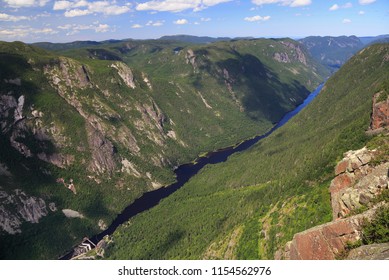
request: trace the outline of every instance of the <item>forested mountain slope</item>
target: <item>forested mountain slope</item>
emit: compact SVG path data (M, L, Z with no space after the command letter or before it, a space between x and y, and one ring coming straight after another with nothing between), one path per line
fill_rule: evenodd
M61 53L55 53L18 42L0 44L0 122L1 126L0 155L0 258L56 258L83 238L103 230L123 208L146 191L158 188L174 181L173 167L192 160L200 153L235 144L243 139L264 133L287 112L303 101L307 94L319 84L328 73L312 59L300 44L289 39L274 40L246 40L230 42L220 42L204 46L192 45L166 41L136 41L77 44Z
M356 36L341 36L337 37L327 36L322 37L318 36L311 36L298 40L308 49L312 56L325 65L330 69L334 71L338 69L350 58L358 51L364 47L364 43Z
M346 151L361 148L366 145L371 149L377 149L381 155L387 155L387 134L370 136L366 132L370 125L373 98L378 92L381 99L386 100L388 95L389 59L389 44L379 44L365 48L347 62L344 66L327 81L322 91L312 103L284 126L245 152L231 156L227 162L208 166L181 188L154 208L133 218L114 233L106 257L114 259L203 259L273 259L277 250L281 249L296 233L331 220L332 214L329 191L330 182L334 177L334 167ZM382 157L377 160L385 162L387 157Z

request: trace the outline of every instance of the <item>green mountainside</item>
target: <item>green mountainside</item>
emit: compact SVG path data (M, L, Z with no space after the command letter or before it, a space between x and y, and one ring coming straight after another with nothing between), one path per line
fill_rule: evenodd
M285 125L246 151L232 155L227 162L205 167L184 186L152 209L133 218L114 233L105 257L112 259L273 259L276 251L282 248L296 233L331 220L332 216L328 189L334 174L334 167L346 151L361 148L366 145L377 149L384 136L369 136L365 133L369 126L373 95L380 91L382 96L387 97L389 70L389 44L379 44L365 48L351 59L327 81L321 92L313 102Z
M55 47L53 52L19 42L10 43L0 42L0 122L1 126L0 155L0 259L16 258L21 259L57 258L86 236L90 236L104 229L121 210L144 192L166 185L174 181L173 167L194 159L203 152L231 145L268 130L286 113L299 104L329 74L322 66L313 60L300 44L290 39L219 42L208 45L192 45L168 41L119 41L81 43L63 49Z
M356 36L343 36L335 37L327 36L323 37L317 36L311 36L299 40L309 51L311 55L323 64L327 66L330 70L335 71L340 67L352 56L358 51L364 47L364 43Z

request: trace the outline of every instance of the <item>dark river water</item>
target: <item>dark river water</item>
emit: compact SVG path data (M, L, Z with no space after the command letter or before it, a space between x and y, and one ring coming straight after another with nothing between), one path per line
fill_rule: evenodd
M167 197L184 185L191 177L195 175L206 165L220 163L226 161L229 156L237 152L243 151L249 148L262 139L267 137L277 129L282 126L311 102L319 93L323 86L322 84L306 98L302 104L301 104L292 111L286 114L271 130L264 134L244 141L237 145L210 152L203 156L198 158L194 163L183 164L174 170L176 177L176 182L168 186L145 193L128 206L119 214L108 228L90 239L95 245L106 235L110 235L122 224L136 215L157 205L162 199ZM60 259L70 259L73 255L74 249L64 256Z

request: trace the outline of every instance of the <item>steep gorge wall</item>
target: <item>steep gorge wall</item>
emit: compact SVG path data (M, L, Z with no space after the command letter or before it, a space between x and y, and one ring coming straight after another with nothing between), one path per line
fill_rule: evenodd
M346 152L342 160L335 166L335 176L330 185L331 201L333 221L295 234L292 241L288 242L283 250L276 253L276 259L314 260L327 259L336 259L347 250L350 245L361 242L363 235L362 231L363 225L372 220L381 207L388 207L389 203L384 201L377 203L376 198L385 190L389 189L389 167L388 156L385 151L375 150L370 150L365 147L359 150ZM387 140L389 134L387 130L389 114L387 108L389 97L377 103L378 93L373 97L373 111L368 135L380 133ZM353 259L389 259L389 243L362 246L350 252L348 258Z

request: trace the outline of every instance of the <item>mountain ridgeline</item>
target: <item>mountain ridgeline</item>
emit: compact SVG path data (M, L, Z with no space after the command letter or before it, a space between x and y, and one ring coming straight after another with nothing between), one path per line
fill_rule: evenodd
M389 44L377 44L361 50L327 81L321 92L311 104L285 125L247 151L231 156L227 162L205 167L183 187L149 211L140 214L119 228L111 237L105 256L110 259L272 259L281 257L284 246L297 233L332 220L334 211L336 218L341 216L331 208L329 187L334 188L334 168L346 151L360 149L365 146L374 157L373 166L381 166L383 173L374 189L388 193L387 165L389 150L388 133L381 126L382 121L388 127ZM387 211L376 218L377 223L367 227L369 235L381 235L380 242L388 242ZM292 243L292 256L298 247L317 248L316 244L309 244L309 240L323 240L312 235L312 231L296 237ZM365 133L372 126L370 117L373 110L379 119L379 132ZM347 176L358 176L361 163L355 167L347 167ZM347 242L344 236L336 240L343 248L359 245ZM322 236L325 229L333 238L337 228L317 228L318 234ZM365 206L358 209L351 207L345 212L366 210ZM354 235L355 225L350 232L342 235ZM362 152L347 152L348 157ZM376 181L368 177L368 186ZM370 170L371 165L360 168ZM388 195L382 199L388 203ZM305 243L298 243L304 237ZM329 254L333 258L336 251ZM317 251L311 251L304 254L311 254ZM345 218L344 223L350 222Z
M299 40L309 51L312 56L326 66L329 70L334 71L338 70L341 66L357 52L363 48L371 44L388 42L389 35L379 35L381 36L369 37L343 36L336 37L330 36L310 36Z
M333 37L329 36L323 37L316 36L312 36L299 40L309 50L313 57L320 61L325 65L331 69L336 70L340 68L346 61L358 51L364 47L364 45L358 37L354 36L346 37L348 36Z
M40 44L51 50L46 50L19 42L10 43L0 42L0 121L1 127L0 150L0 259L38 259L57 258L86 236L90 236L104 229L120 211L143 193L174 182L173 168L191 160L201 153L232 145L247 138L266 132L287 112L296 107L328 75L328 71L311 57L302 45L290 39L264 40L266 39L215 42L207 45L193 45L188 43L159 40L139 41L78 42L64 47L50 44Z

